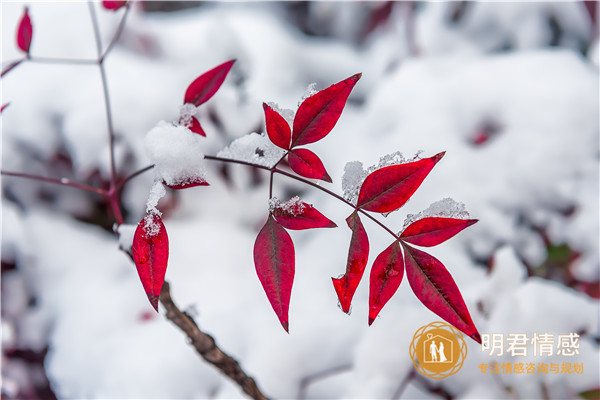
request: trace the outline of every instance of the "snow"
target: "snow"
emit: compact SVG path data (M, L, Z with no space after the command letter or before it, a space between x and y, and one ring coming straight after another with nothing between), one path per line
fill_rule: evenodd
M161 121L152 129L146 134L144 142L148 156L151 161L155 166L156 174L168 185L180 185L193 182L199 179L205 179L206 172L203 161L204 156L202 152L203 148L202 137L192 132L184 126Z
M274 197L269 200L269 211L272 212L276 210L280 210L285 213L292 216L296 216L302 214L306 206L306 204L297 196L295 196L285 202L281 202L277 197Z
M408 203L384 221L391 230L399 231L407 214L418 215L431 204L445 198L459 199L479 222L442 245L429 249L451 272L481 333L581 333L580 354L575 358L553 357L546 362L583 362L585 373L529 376L480 374L478 364L516 359L490 357L468 339L468 356L460 372L440 384L456 398L544 398L572 398L599 385L599 301L589 293L600 278L599 241L598 40L582 3L470 3L460 20L451 22L457 2L419 4L413 14L405 4L395 3L388 20L360 40L375 3L307 3L302 19L290 3L210 3L184 12L145 14L134 6L120 41L105 61L117 145L116 160L119 179L153 163L157 168L126 183L122 196L126 224L118 227L119 239L107 227L113 222L95 193L2 176L2 262L11 269L2 273L3 345L25 350L49 348L43 367L58 398L244 398L237 387L196 355L183 336L162 314L153 314L132 262L119 248L130 248L137 224L149 208L161 212L171 243L167 276L175 302L183 309L197 309L196 321L274 398L298 398L302 379L343 366L349 366L306 387L307 398L390 398L413 368L406 352L416 329L440 318L420 304L405 281L371 327L367 327L369 269L376 256L394 239L367 218L362 218L371 244L369 263L354 298L351 317L340 312L330 278L344 273L351 232L343 222L353 209L316 189L277 174L274 181L275 200L300 197L316 207L341 228L292 233L297 267L290 307L290 334L284 334L256 276L252 257L254 241L267 216L268 172L202 159L206 153L271 167L284 154L258 132L264 124L263 102L273 101L291 126L295 109L311 81L322 89L357 72L364 72L332 133L309 148L321 157L334 181L331 189L355 204L361 183L372 168L404 162L421 149L426 156L447 151ZM26 62L2 78L2 103L12 103L2 114L2 168L109 187L110 167L105 107L97 67ZM95 58L95 44L86 3L34 3L29 6L34 25L33 56ZM179 104L192 78L232 57L239 60L217 94L197 110ZM2 64L21 57L12 40L24 3L2 3ZM30 383L27 364L3 354L3 384L14 392ZM556 268L547 263L547 244L567 247L579 257ZM120 13L105 12L96 4L104 46L116 28ZM156 207L166 185L210 175L210 187L167 192ZM430 398L435 395L413 380L400 398ZM499 128L486 142L476 146L472 140L484 126ZM207 132L206 139L185 129L194 114ZM538 276L546 267L561 273L545 278ZM559 28L553 32L548 23L550 14ZM304 35L321 29L328 37ZM534 356L518 361L539 362Z
M428 208L416 214L408 214L404 223L404 228L416 221L424 218L435 217L461 219L468 219L472 218L466 209L466 206L462 203L457 202L451 198L445 198L431 204Z
M285 151L275 146L269 139L265 133L251 133L235 140L216 155L219 157L247 162L271 168L279 162L285 153Z

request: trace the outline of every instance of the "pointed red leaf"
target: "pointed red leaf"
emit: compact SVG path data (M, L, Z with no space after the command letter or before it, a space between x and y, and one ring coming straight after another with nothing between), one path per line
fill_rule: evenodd
M10 104L10 102L6 103L0 107L0 115Z
M197 118L193 116L191 118L191 124L189 128L191 131L200 135L206 137L206 134L200 124Z
M354 86L361 76L360 72L323 90L305 99L299 107L293 122L292 147L303 145L315 142L326 136L333 128L337 122L342 112L348 97Z
M411 224L404 230L400 236L404 241L419 246L430 247L440 244L454 236L464 229L476 223L479 220L473 219L462 219L435 217L428 217L416 221Z
M418 188L437 162L442 158L445 153L443 152L431 157L413 162L385 167L376 170L367 176L362 185L359 194L357 206L365 210L383 213L390 212L396 210L405 204Z
M119 1L107 0L103 0L102 2L102 6L106 9L108 10L115 11L119 9L127 4L127 1Z
M481 338L472 320L466 305L459 290L450 274L441 262L429 254L402 243L404 255L407 278L412 289L416 296L426 307L452 325L481 344Z
M395 241L379 255L374 262L371 270L370 279L369 306L369 325L371 325L383 307L395 293L399 287L404 274L404 268L402 254L398 241Z
M291 138L291 130L289 125L285 119L280 114L265 103L263 103L263 107L265 114L266 128L267 134L272 143L285 150L289 150Z
M209 183L205 180L201 178L198 177L190 181L183 183L171 185L168 185L165 181L161 182L166 186L172 189L177 190L185 189L193 187L202 186L209 186Z
M254 259L256 271L270 303L284 329L288 332L289 325L288 316L289 305L295 270L295 261L294 246L291 237L287 232L280 224L276 222L272 215L270 215L266 223L259 233L254 246Z
M302 230L316 228L333 228L338 226L322 214L311 204L305 203L298 199L298 201L291 203L289 201L280 206L273 209L273 215L277 221L285 228L295 230Z
M27 7L25 7L24 12L19 23L17 30L17 37L16 35L17 46L25 53L29 54L32 39L33 29Z
M148 214L145 218L141 220L135 232L132 246L133 254L133 258L141 281L149 300L157 312L159 297L164 281L168 260L169 250L169 246L167 233L162 221L161 217L156 214Z
M211 98L215 94L222 84L233 65L236 60L230 60L206 72L195 79L189 86L186 91L184 99L184 103L190 103L199 106Z
M328 175L322 162L316 154L309 150L305 149L293 149L288 154L288 164L292 170L303 177L323 180L327 182L332 183L331 177Z
M332 278L334 287L341 305L343 311L348 314L353 296L362 277L368 259L369 247L368 237L356 210L345 220L352 232L345 274L340 278Z

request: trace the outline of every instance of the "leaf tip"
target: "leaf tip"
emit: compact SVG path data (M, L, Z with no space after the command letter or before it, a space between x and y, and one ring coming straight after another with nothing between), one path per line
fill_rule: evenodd
M446 151L442 151L444 152L441 152L432 157L434 163L436 163L443 158L446 153Z
M287 333L289 334L289 322L287 321L280 321L283 328L286 332Z
M327 224L326 228L336 228L338 227L336 223L330 220L328 226Z
M474 334L468 335L478 343L481 344L482 342L481 337L478 331L476 330Z
M369 315L368 321L368 325L371 326L375 319L374 317L370 316Z
M159 296L154 295L149 293L147 293L148 298L155 311L158 312L158 308Z
M359 80L362 76L362 73L358 73L354 75L349 78L355 82Z
M350 310L350 303L347 298L344 292L345 276L341 278L332 278L333 284L340 303L341 308L344 313L348 314Z
M330 176L327 172L325 172L322 178L322 180L329 183L333 183L333 182Z

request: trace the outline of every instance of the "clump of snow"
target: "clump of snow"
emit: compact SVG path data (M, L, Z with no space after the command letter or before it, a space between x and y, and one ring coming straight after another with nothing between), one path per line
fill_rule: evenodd
M151 189L147 200L146 207L146 215L144 218L144 231L149 238L158 234L160 230L160 225L156 223L156 218L163 214L158 210L157 206L160 199L165 196L166 192L164 186L160 180L156 180L153 185Z
M318 92L318 90L316 88L317 84L313 82L309 84L304 94L298 103L298 107L308 98L312 96Z
M461 219L469 219L470 215L466 210L465 204L457 202L451 198L445 198L433 203L426 209L416 214L408 214L404 222L404 228L416 221L424 218L433 217L437 217Z
M217 155L219 157L248 162L271 168L280 161L284 155L285 151L275 146L264 133L260 134L256 133L243 136L237 139L224 149L220 151Z
M282 202L276 197L271 198L269 201L269 211L272 212L276 210L279 210L289 215L296 216L302 214L307 205L297 196L293 196L289 201Z
M134 234L137 227L136 225L128 224L120 224L116 229L119 239L119 247L122 249L127 250L131 249L133 241Z
M191 127L192 122L192 118L196 113L199 108L190 103L184 103L179 109L180 116L179 120L179 124L188 128Z
M290 126L292 126L295 115L295 111L290 109L281 107L280 105L274 102L270 102L268 103L267 103L272 109L280 114L286 121Z
M352 161L345 164L342 180L343 197L352 204L356 204L362 184L368 175L379 169L393 165L397 165L420 160L421 149L413 157L409 159L405 158L401 152L397 151L380 157L379 162L369 167L365 170L361 161Z
M172 186L181 185L197 181L200 179L205 180L205 169L203 164L202 137L192 132L184 126L176 126L171 123L161 121L151 130L146 135L144 144L148 155L150 159L155 165L156 172L159 176L167 185Z

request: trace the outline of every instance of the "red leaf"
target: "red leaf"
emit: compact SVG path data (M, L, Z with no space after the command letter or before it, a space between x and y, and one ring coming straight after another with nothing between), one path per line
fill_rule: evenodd
M211 98L215 94L222 84L233 65L236 60L230 60L206 72L195 79L189 86L186 91L184 99L184 103L190 103L199 106Z
M206 137L206 134L200 124L198 120L193 115L191 118L191 124L189 128L191 131L200 135Z
M263 107L265 114L266 128L267 134L272 143L285 150L289 150L291 138L291 130L287 122L280 114L265 103L263 103Z
M288 154L288 164L292 170L303 177L323 180L327 182L332 183L331 177L328 175L322 162L316 154L309 150L305 149L293 149Z
M193 187L202 186L209 186L208 182L201 178L198 177L193 180L185 183L184 183L172 185L168 185L165 181L161 182L164 183L162 184L172 189L177 190L185 189Z
M361 186L357 206L365 210L383 213L390 212L396 210L405 204L418 188L435 165L443 156L446 152L442 152L430 158L423 159L413 162L385 167L377 170L368 175Z
M353 296L362 277L368 259L369 247L368 237L356 210L345 220L352 232L345 275L340 278L332 278L334 287L336 291L342 310L346 313L350 312L350 307Z
M404 272L404 268L401 250L398 241L395 241L378 256L374 262L370 276L369 309L369 325L371 325L383 307L395 293L399 287L403 277Z
M292 286L295 270L295 261L294 246L291 238L285 229L278 223L274 219L270 214L266 223L259 233L254 246L254 259L256 271L270 303L278 317L281 324L286 331L289 332L288 312Z
M419 246L430 247L440 244L454 236L464 229L476 223L479 220L473 219L460 219L436 217L428 217L416 221L411 224L404 230L400 236L404 241Z
M292 147L303 145L315 142L326 136L333 128L339 119L348 97L354 86L361 76L360 72L305 99L299 107L293 122Z
M119 9L127 4L127 1L122 1L102 0L102 5L105 9L115 11Z
M161 289L163 285L168 261L169 247L167 232L159 215L153 214L148 214L145 218L140 221L134 235L132 248L134 261L141 281L149 300L156 311L158 311L158 302Z
M450 274L439 260L429 254L402 243L404 251L405 265L408 281L417 298L430 310L481 344L481 338L472 320L466 305L459 290Z
M0 107L0 114L10 105L10 101L9 103L6 103Z
M24 12L19 23L17 31L17 36L16 38L17 42L17 46L25 53L29 54L32 37L33 29L31 21L29 15L27 6L25 7Z
M334 228L338 226L326 217L310 204L305 203L300 200L292 205L286 203L284 207L275 207L273 211L273 215L277 221L285 228L295 230L302 230L316 228Z

